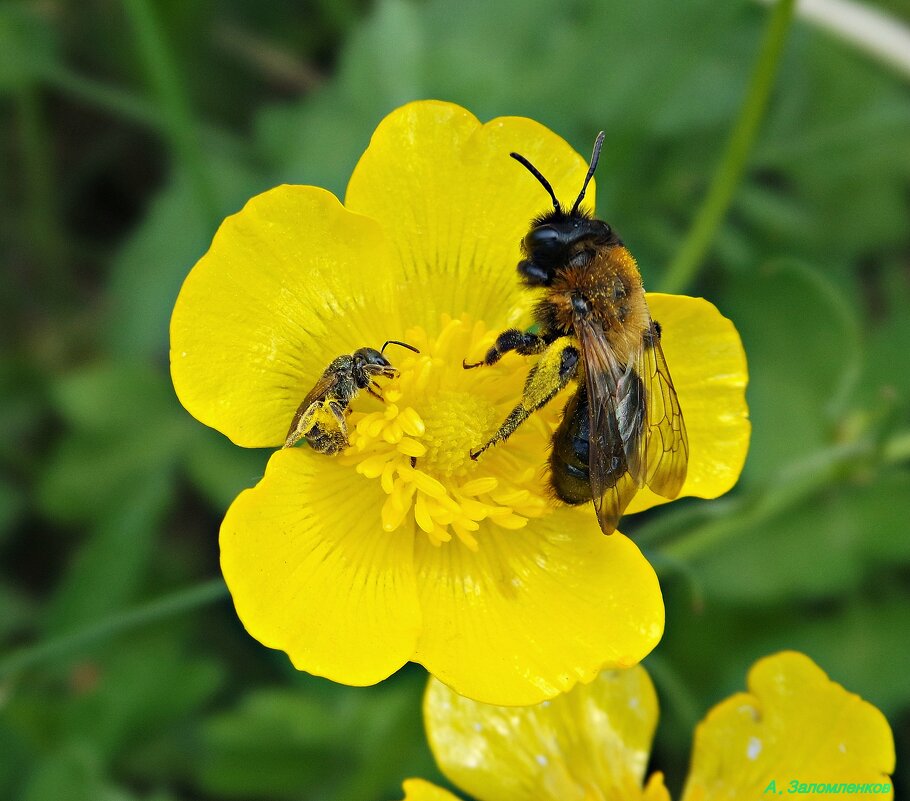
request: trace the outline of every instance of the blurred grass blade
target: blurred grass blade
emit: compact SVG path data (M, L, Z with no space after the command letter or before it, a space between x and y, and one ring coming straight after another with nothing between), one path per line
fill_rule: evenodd
M710 247L727 211L743 174L746 162L764 113L793 16L795 0L779 0L772 11L743 106L714 176L705 199L692 226L663 278L661 291L675 294L685 290L693 281Z
M152 5L146 0L124 0L124 7L132 25L139 52L164 116L167 132L175 152L191 180L199 209L214 226L220 219L214 187L201 146L198 129L180 78L180 74Z
M82 76L66 66L55 64L39 72L41 79L54 88L69 95L79 101L111 113L123 119L167 133L163 128L162 121L151 103L126 91L112 86L108 86L93 79Z
M800 0L797 7L798 16L826 30L848 42L877 59L893 67L905 76L910 78L910 30L905 23L885 10L852 0ZM774 0L757 0L768 5Z
M21 649L0 660L0 680L40 663L59 659L130 630L146 626L206 605L227 597L227 589L222 579L215 579L174 593L128 611L114 615L74 632Z

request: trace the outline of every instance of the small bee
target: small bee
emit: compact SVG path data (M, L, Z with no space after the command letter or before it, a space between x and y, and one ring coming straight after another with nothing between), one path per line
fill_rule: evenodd
M481 363L463 365L467 369L496 363L506 353L513 350L523 355L542 354L527 377L522 398L490 440L469 455L475 460L489 447L508 438L534 411L542 407L575 378L580 386L565 408L561 423L553 436L550 463L552 488L559 499L572 505L593 501L602 532L611 534L630 501L642 485L669 499L678 495L686 478L689 444L683 418L661 345L661 326L651 319L637 263L610 226L579 207L597 164L605 135L600 132L582 188L570 211L563 210L549 182L527 159L516 153L509 154L533 174L550 195L554 208L535 219L521 245L523 257L517 268L525 286L546 290L532 312L538 333L510 329L501 333Z
M373 396L382 399L375 377L394 378L399 373L383 355L388 344L396 344L417 353L417 349L403 342L391 340L385 342L380 351L368 347L360 348L350 355L342 355L333 360L299 406L291 422L284 447L290 448L303 437L316 452L334 455L349 445L346 419L350 404L360 391L365 389Z

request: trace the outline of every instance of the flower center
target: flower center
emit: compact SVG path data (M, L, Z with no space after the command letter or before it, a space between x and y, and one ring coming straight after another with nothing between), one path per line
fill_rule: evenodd
M534 415L506 441L488 450L475 462L469 452L485 443L519 400L530 363L511 353L494 366L465 370L461 361L480 361L498 333L464 316L456 320L444 315L440 335L432 340L422 328L409 329L404 340L420 349L419 355L404 350L392 360L400 374L382 386L384 408L373 412L352 411L349 422L351 445L340 458L363 476L379 480L387 498L381 510L382 527L393 532L412 518L433 544L438 546L455 538L474 551L478 548L487 522L503 529L519 529L532 517L541 517L553 508L548 491L545 466L550 440L564 402L557 397L546 409Z
M470 450L480 444L499 421L494 417L494 411L487 400L459 390L441 390L435 398L429 399L422 415L426 428L422 442L427 449L421 468L447 479L463 477L472 470L473 464L469 456Z

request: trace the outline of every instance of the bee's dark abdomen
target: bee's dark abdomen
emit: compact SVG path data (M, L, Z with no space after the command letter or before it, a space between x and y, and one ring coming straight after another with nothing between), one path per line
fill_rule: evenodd
M592 499L589 464L590 442L590 426L588 400L585 387L581 386L573 397L567 404L559 427L553 436L553 445L550 457L551 480L555 493L560 500L569 504L580 504ZM627 465L621 440L617 437L613 443L602 443L600 451L609 462L606 475L605 487L612 487L627 471Z
M307 443L317 452L328 455L334 455L345 449L348 445L348 441L341 430L327 430L317 424L306 436Z
M550 457L551 479L554 491L560 500L569 504L580 504L588 501L592 498L589 476L588 460L589 456L589 427L587 394L585 388L581 386L566 406L561 424L553 436L553 445Z

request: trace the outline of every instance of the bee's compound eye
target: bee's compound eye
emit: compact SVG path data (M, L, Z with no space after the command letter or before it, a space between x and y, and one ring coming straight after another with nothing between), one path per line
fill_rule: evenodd
M552 248L561 244L561 236L560 232L551 226L546 225L535 228L529 232L525 239L525 243L529 249L548 248Z
M378 351L372 348L362 348L355 352L355 358L360 357L364 364L388 366L389 364L388 360Z

